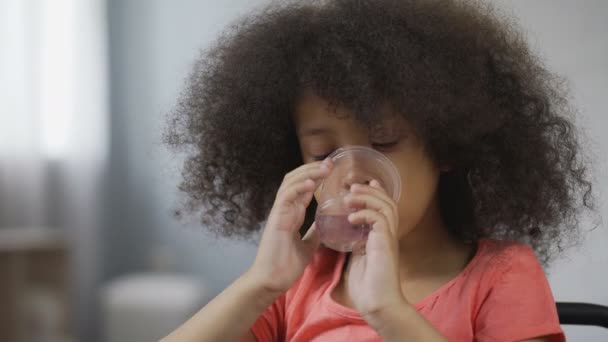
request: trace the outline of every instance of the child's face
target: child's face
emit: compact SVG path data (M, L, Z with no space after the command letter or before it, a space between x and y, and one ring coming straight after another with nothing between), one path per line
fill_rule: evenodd
M304 163L321 160L336 149L348 145L361 145L371 147L387 156L397 168L402 179L401 197L398 204L400 228L399 239L406 232L417 227L429 212L429 208L433 205L437 205L436 192L439 176L439 171L427 153L422 143L406 120L400 115L393 115L386 109L387 119L375 126L371 131L365 126L350 118L345 109L338 107L338 115L330 110L327 102L316 96L309 94L300 99L294 115L294 119Z

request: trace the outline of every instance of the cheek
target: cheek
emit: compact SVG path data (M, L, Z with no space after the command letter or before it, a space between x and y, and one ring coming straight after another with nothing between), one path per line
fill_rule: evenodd
M419 160L408 163L409 167L407 171L403 172L401 197L398 204L400 228L408 230L416 226L423 218L431 204L436 194L439 176L439 170L432 165L427 159L420 159Z

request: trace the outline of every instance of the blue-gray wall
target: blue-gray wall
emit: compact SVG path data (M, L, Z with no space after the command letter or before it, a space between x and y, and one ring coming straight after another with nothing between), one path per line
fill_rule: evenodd
M192 272L201 276L209 287L211 293L216 293L248 266L255 252L255 246L251 243L216 240L210 237L194 224L183 226L171 218L171 210L177 203L176 187L179 177L180 156L170 155L160 143L164 117L173 105L190 68L200 49L210 43L226 24L257 3L250 0L231 1L229 5L215 1L110 0L108 6L111 83L111 144L109 214L104 234L105 248L103 259L104 279L110 279L118 275L148 268L158 254L164 255L176 270Z

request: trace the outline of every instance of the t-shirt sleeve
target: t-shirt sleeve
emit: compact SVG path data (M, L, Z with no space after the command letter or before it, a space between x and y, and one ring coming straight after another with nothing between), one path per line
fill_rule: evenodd
M531 248L524 245L512 245L501 256L491 280L489 282L489 289L475 320L475 340L481 342L490 341L494 342L509 341L518 341L540 337L549 337L550 342L566 341L559 322L555 302L543 269Z
M260 315L251 328L251 331L259 342L263 342L280 341L284 340L285 318L285 313L286 295L284 294L277 298L273 304L272 304Z

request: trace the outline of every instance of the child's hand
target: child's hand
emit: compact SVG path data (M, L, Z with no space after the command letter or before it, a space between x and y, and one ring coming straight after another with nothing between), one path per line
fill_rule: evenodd
M277 193L275 201L269 215L261 240L256 258L248 274L258 285L278 294L287 290L303 272L304 268L308 265L314 252L319 247L319 239L318 234L313 223L303 240L299 234L299 229L303 223L306 210L312 199L314 192L321 180L327 176L331 167L331 162L327 160L323 162L316 162L303 165L286 175Z
M351 194L345 199L347 205L360 210L349 215L349 221L354 224L368 223L372 227L363 253L352 253L347 278L347 291L355 307L366 321L377 331L382 325L381 319L387 311L392 311L399 308L407 303L401 291L399 272L399 249L397 230L399 226L397 205L385 192L377 181L373 180L369 185L354 184L351 188Z

